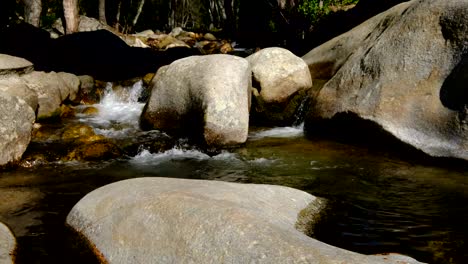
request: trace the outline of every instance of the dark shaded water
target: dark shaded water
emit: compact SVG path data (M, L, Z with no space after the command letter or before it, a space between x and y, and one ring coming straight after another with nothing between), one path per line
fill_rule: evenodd
M204 179L252 183L265 183L291 186L331 200L328 214L316 228L315 237L330 244L368 254L388 252L402 253L430 263L468 263L467 245L464 239L468 237L468 175L465 166L444 167L427 165L424 161L412 162L399 159L391 155L353 146L327 141L309 141L301 135L288 135L287 130L272 132L283 137L277 138L254 133L245 147L212 157L195 150L173 149L163 153L152 154L145 151L136 157L102 163L72 163L54 164L2 173L0 177L0 220L8 224L17 235L20 246L17 257L18 263L85 263L70 240L64 222L67 214L75 203L87 193L105 184L124 179L147 176ZM298 133L292 128L291 134Z

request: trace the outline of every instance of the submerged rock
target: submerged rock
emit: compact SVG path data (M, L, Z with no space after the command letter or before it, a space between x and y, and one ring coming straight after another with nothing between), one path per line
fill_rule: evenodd
M251 73L249 64L245 59L228 55L208 55L206 56L194 56L176 61L169 65L158 70L153 80L150 99L143 111L140 121L142 128L149 130L156 129L180 136L188 136L200 139L210 147L229 146L240 144L246 142L248 131L250 95L250 87Z
M0 222L0 263L5 264L13 264L14 262L14 252L16 249L16 240L10 229L7 226Z
M62 134L61 139L64 140L72 140L82 138L88 138L96 135L93 129L93 128L88 125L82 124L75 124L65 128L64 132ZM82 140L85 141L87 140Z
M91 106L89 107L84 108L82 112L80 113L87 115L98 115L99 113L99 109L95 107Z
M19 99L16 97L0 91L0 167L19 160L25 151L30 141L32 128L35 118L34 110L23 100Z
M106 263L151 263L155 261L159 263L354 263L417 263L417 261L401 256L367 256L347 251L328 245L306 236L294 228L300 211L311 203L319 203L320 199L301 191L287 187L266 185L243 184L214 181L159 178L139 178L114 183L100 188L86 195L70 212L66 221L72 228L87 239Z
M69 152L65 160L91 161L107 160L119 157L122 155L120 148L110 141L102 138L98 136L95 141L94 138L89 139L82 144L77 145L74 149Z
M308 64L313 78L329 79L321 89L306 119L306 131L313 132L320 129L321 124L343 113L352 114L361 119L374 122L400 140L433 156L452 157L468 160L468 93L466 88L468 57L466 51L468 40L468 5L466 1L423 0L406 2L372 18L354 29L316 48L303 57Z
M258 122L279 125L289 125L293 123L296 111L305 97L308 89L312 88L312 79L306 63L301 58L296 56L288 50L281 48L267 48L257 52L246 58L252 67L254 92L253 93L255 99L252 114Z

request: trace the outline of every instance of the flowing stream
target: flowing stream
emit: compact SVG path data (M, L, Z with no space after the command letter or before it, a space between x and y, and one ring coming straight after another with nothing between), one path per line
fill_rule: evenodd
M402 159L398 154L326 140L309 140L304 137L302 125L294 127L270 128L251 128L246 146L212 155L207 154L179 139L173 148L157 153L141 147L136 155L103 162L55 162L3 172L0 177L0 220L10 226L18 238L19 248L17 255L17 263L91 263L70 238L68 230L64 225L66 215L79 200L89 192L103 185L120 180L139 177L168 177L216 180L249 183L263 183L289 186L329 199L329 207L325 216L315 228L314 237L327 243L358 252L369 254L393 252L409 255L421 261L433 263L468 263L468 245L465 241L468 236L468 178L466 166L454 164L449 166L435 165L420 159L414 160ZM144 105L137 101L142 88L141 82L123 91L115 92L110 83L100 104L94 105L100 112L95 116L78 115L72 122L80 122L92 126L96 132L110 138L122 139L149 135L138 128L138 119ZM158 133L153 140L166 135Z

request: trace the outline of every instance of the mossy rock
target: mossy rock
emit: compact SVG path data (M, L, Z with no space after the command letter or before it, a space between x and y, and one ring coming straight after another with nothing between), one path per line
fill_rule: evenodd
M107 160L111 159L116 158L122 155L121 150L113 143L107 140L101 140L99 141L88 142L84 144L79 146L70 152L65 159L69 161L73 160L84 161L90 161Z
M62 140L69 140L81 138L88 138L96 135L92 127L89 126L84 124L75 124L66 128L61 137Z
M294 227L301 232L309 236L313 236L315 225L320 220L322 215L325 211L327 204L326 200L322 198L318 198L313 202L311 203L305 208L298 213L297 221Z
M68 105L63 105L61 106L61 110L60 117L63 118L71 118L75 117L75 109L72 107Z
M145 86L149 86L155 75L155 73L149 73L145 75L142 80L143 80L143 82Z
M63 127L62 125L58 124L45 124L35 123L32 132L31 142L47 142L60 140Z
M93 115L91 116L97 115L99 114L99 110L95 107L91 106L90 107L86 107L81 113L87 115Z

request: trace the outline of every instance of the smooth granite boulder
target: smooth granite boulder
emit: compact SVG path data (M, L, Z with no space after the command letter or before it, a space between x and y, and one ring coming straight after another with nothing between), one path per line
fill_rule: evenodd
M303 57L309 66L313 78L324 79L326 82L312 102L305 124L306 133L314 133L321 130L329 124L339 127L337 133L361 134L368 129L353 129L348 125L355 119L370 121L400 140L430 155L438 157L452 157L468 160L468 90L466 85L468 72L468 2L461 0L414 0L396 6L389 10L374 17L348 32L314 49ZM329 120L344 121L345 126L339 126Z
M15 74L13 75L28 73L34 70L33 64L25 59L8 55L6 54L0 54L0 76L8 75Z
M252 69L254 102L252 112L255 118L261 123L280 125L291 125L295 120L295 114L304 99L307 95L307 91L312 87L312 79L307 64L299 57L287 50L282 48L266 48L255 53L246 58L249 62Z
M418 263L410 258L396 255L378 256L367 256L351 252L328 245L311 238L296 230L295 226L305 207L320 208L322 200L302 191L286 187L266 185L244 184L215 181L162 178L137 178L110 184L91 192L75 205L66 220L67 224L85 238L104 262L112 264L121 263L129 264L134 263L361 263ZM319 215L320 211L311 210L307 213Z
M0 166L4 166L17 161L21 158L27 147L30 141L31 137L32 126L35 120L35 114L31 107L23 100L16 97L0 91Z
M0 263L5 264L13 264L14 262L13 258L14 252L16 248L16 240L10 229L7 226L0 222Z
M143 129L158 129L179 136L187 136L199 139L211 147L222 147L236 145L246 142L248 132L250 100L251 71L248 61L242 58L228 55L209 55L205 56L194 56L178 60L168 66L160 68L153 79L150 99L143 111L140 122Z

